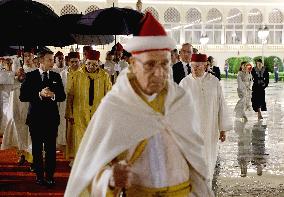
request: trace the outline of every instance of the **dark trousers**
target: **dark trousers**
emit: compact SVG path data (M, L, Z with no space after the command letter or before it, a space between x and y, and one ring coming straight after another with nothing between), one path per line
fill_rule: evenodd
M47 179L48 178L53 178L56 166L56 141L58 126L42 125L43 126L34 125L30 125L29 128L30 133L32 142L32 147L33 163L37 177L39 178L43 178L45 171ZM44 146L45 154L45 163L43 160L43 148Z

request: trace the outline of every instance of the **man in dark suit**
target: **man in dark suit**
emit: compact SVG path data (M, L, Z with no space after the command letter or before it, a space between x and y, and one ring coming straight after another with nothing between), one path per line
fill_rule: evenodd
M178 84L179 84L181 80L189 74L191 73L190 62L193 51L193 49L192 45L188 43L184 43L182 46L180 53L180 55L181 61L177 63L172 66L173 76L173 80Z
M211 56L209 56L207 60L207 65L208 63L207 67L208 65L207 72L208 72L210 73L220 80L221 80L221 75L219 67L215 66L214 63L214 58Z
M33 162L36 174L36 183L41 185L46 184L50 186L55 184L53 176L55 171L56 163L56 140L58 127L60 120L57 104L57 102L61 102L65 100L66 96L60 75L52 71L51 70L54 64L53 52L49 51L44 51L39 54L40 66L39 68L31 72L27 73L24 82L22 83L19 97L22 102L30 102L26 123L29 127L29 131L32 139L32 148ZM44 143L45 157L45 166L43 163L43 145ZM44 179L44 170L45 172L45 179Z

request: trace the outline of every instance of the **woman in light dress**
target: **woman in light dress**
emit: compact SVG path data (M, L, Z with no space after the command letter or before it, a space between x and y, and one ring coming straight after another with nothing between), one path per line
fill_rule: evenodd
M237 80L238 84L237 93L238 91L239 100L236 105L235 107L236 117L239 118L243 118L245 122L246 120L247 122L247 117L245 113L245 111L250 110L251 108L251 95L252 89L251 91L252 78L251 74L252 66L250 63L246 62L242 62L239 70Z

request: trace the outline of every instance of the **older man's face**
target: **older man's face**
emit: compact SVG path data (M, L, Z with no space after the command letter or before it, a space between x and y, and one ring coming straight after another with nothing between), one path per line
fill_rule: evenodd
M134 60L133 71L143 92L148 95L152 95L152 94L161 92L166 85L167 77L168 79L170 60L171 62L170 52L166 51L150 51L152 52L147 52L136 55L134 55Z
M193 76L196 77L202 77L204 74L207 66L205 65L208 63L204 62L191 62L192 72Z

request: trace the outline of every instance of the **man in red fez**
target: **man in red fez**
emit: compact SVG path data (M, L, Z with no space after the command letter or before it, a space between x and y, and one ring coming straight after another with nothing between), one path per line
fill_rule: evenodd
M180 86L184 88L192 97L195 105L198 112L200 123L201 131L205 144L205 154L209 171L210 185L212 182L213 176L217 158L217 144L219 139L222 142L224 142L226 138L225 131L231 130L232 124L228 114L226 102L224 98L222 89L219 80L213 75L207 72L206 73L207 63L207 56L204 54L192 54L191 61L191 68L192 74L187 76L180 82Z
M87 45L83 47L83 57L82 64L85 64L86 60L86 55L89 50L93 50L93 48L91 46Z
M90 122L75 159L65 192L65 197L81 196L80 194L97 197L116 196L142 197L151 196L169 196L173 197L182 196L204 196L209 197L213 196L207 184L207 169L203 149L203 141L198 132L196 115L191 98L184 90L168 78L170 66L170 52L176 45L173 39L169 37L161 24L160 24L149 11L141 21L141 26L138 33L126 43L125 50L133 54L130 59L131 67L122 71L111 91L104 98Z
M119 42L117 43L113 46L111 51L114 55L114 59L113 60L115 63L114 70L115 72L113 76L111 77L115 80L112 80L115 82L117 77L119 74L123 69L128 67L129 66L128 62L124 59L123 58L122 59L124 50L122 45Z
M109 76L106 71L101 68L99 64L100 52L95 50L88 50L86 54L86 61L85 65L80 68L73 77L71 83L70 88L67 89L67 103L66 116L68 123L72 124L73 130L74 140L73 142L74 146L70 148L70 152L76 153L78 149L79 145L84 134L88 124L100 103L102 99L107 93L111 88L111 84ZM77 58L70 58L70 62Z

